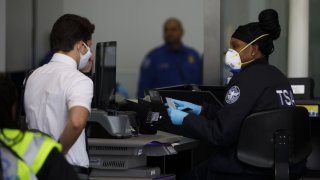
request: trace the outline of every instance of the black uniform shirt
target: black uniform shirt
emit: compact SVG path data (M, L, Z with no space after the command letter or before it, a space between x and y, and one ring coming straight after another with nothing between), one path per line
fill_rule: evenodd
M205 116L207 119L200 118L196 115L190 114L183 120L183 129L191 136L208 142L218 147L219 149L218 153L211 158L210 168L215 171L234 173L254 173L255 169L241 163L236 159L235 152L242 121L249 115L256 112L290 106L294 106L294 100L291 87L285 75L284 75L275 67L268 64L268 58L260 58L244 67L240 73L233 76L227 87L227 92L225 98L224 106L220 110L216 111L216 107L204 106L201 115Z

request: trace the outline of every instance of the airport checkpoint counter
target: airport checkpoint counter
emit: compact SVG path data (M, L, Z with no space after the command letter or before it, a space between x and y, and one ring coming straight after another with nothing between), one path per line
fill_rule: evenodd
M88 150L91 170L90 179L102 180L103 179L176 179L181 179L190 171L194 164L193 161L193 151L198 145L198 141L193 139L160 131L157 131L157 134L153 135L144 135L134 136L130 138L122 139L108 139L88 138Z
M217 107L221 107L222 105L216 95L209 90L203 91L165 90L148 90L144 99L128 99L122 104L118 103L117 109L113 112L109 110L94 109L87 124L86 133L88 137L88 148L91 170L90 179L176 179L185 179L194 167L203 160L207 159L209 155L215 150L211 146L183 136L188 136L181 127L174 126L171 122L167 114L167 107L164 105L166 97L181 99L195 103L199 101L217 105ZM143 135L134 136L138 132ZM163 174L168 176L162 177ZM171 174L176 176L170 176Z

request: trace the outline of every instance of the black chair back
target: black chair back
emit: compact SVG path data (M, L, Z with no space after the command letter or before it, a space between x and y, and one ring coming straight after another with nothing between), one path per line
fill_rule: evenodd
M247 117L243 123L239 138L237 154L239 160L247 164L258 167L267 168L276 168L275 158L277 150L277 145L287 145L288 163L295 164L306 160L311 151L310 124L308 112L304 107L291 107L289 108L273 110L255 113ZM285 150L281 152L287 152Z

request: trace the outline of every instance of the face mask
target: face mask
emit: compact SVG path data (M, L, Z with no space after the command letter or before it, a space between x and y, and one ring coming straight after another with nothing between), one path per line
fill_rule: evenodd
M83 42L83 43L87 50L86 54L82 55L80 52L80 60L78 68L79 69L81 70L82 69L86 66L91 56L92 55L89 47Z
M229 70L233 73L238 73L242 70L241 69L242 64L240 56L238 52L232 49L229 49L226 54L225 57L225 64L232 70Z
M239 73L241 70L242 65L250 63L255 60L253 60L249 61L244 63L243 64L240 57L240 53L252 44L261 38L268 35L269 34L263 34L248 44L242 49L238 52L230 48L227 52L225 56L225 64L232 69L230 71L235 74L235 73Z

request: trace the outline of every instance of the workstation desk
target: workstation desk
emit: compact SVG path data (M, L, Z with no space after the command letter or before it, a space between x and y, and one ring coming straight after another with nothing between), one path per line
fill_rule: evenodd
M175 179L175 174L177 179L182 179L192 168L194 164L193 159L194 150L198 147L198 141L193 139L160 131L159 131L154 135L141 135L134 137L123 139L108 139L88 138L88 150L90 161L90 167L93 168L89 179L159 179ZM161 175L170 175L168 176L158 176Z

